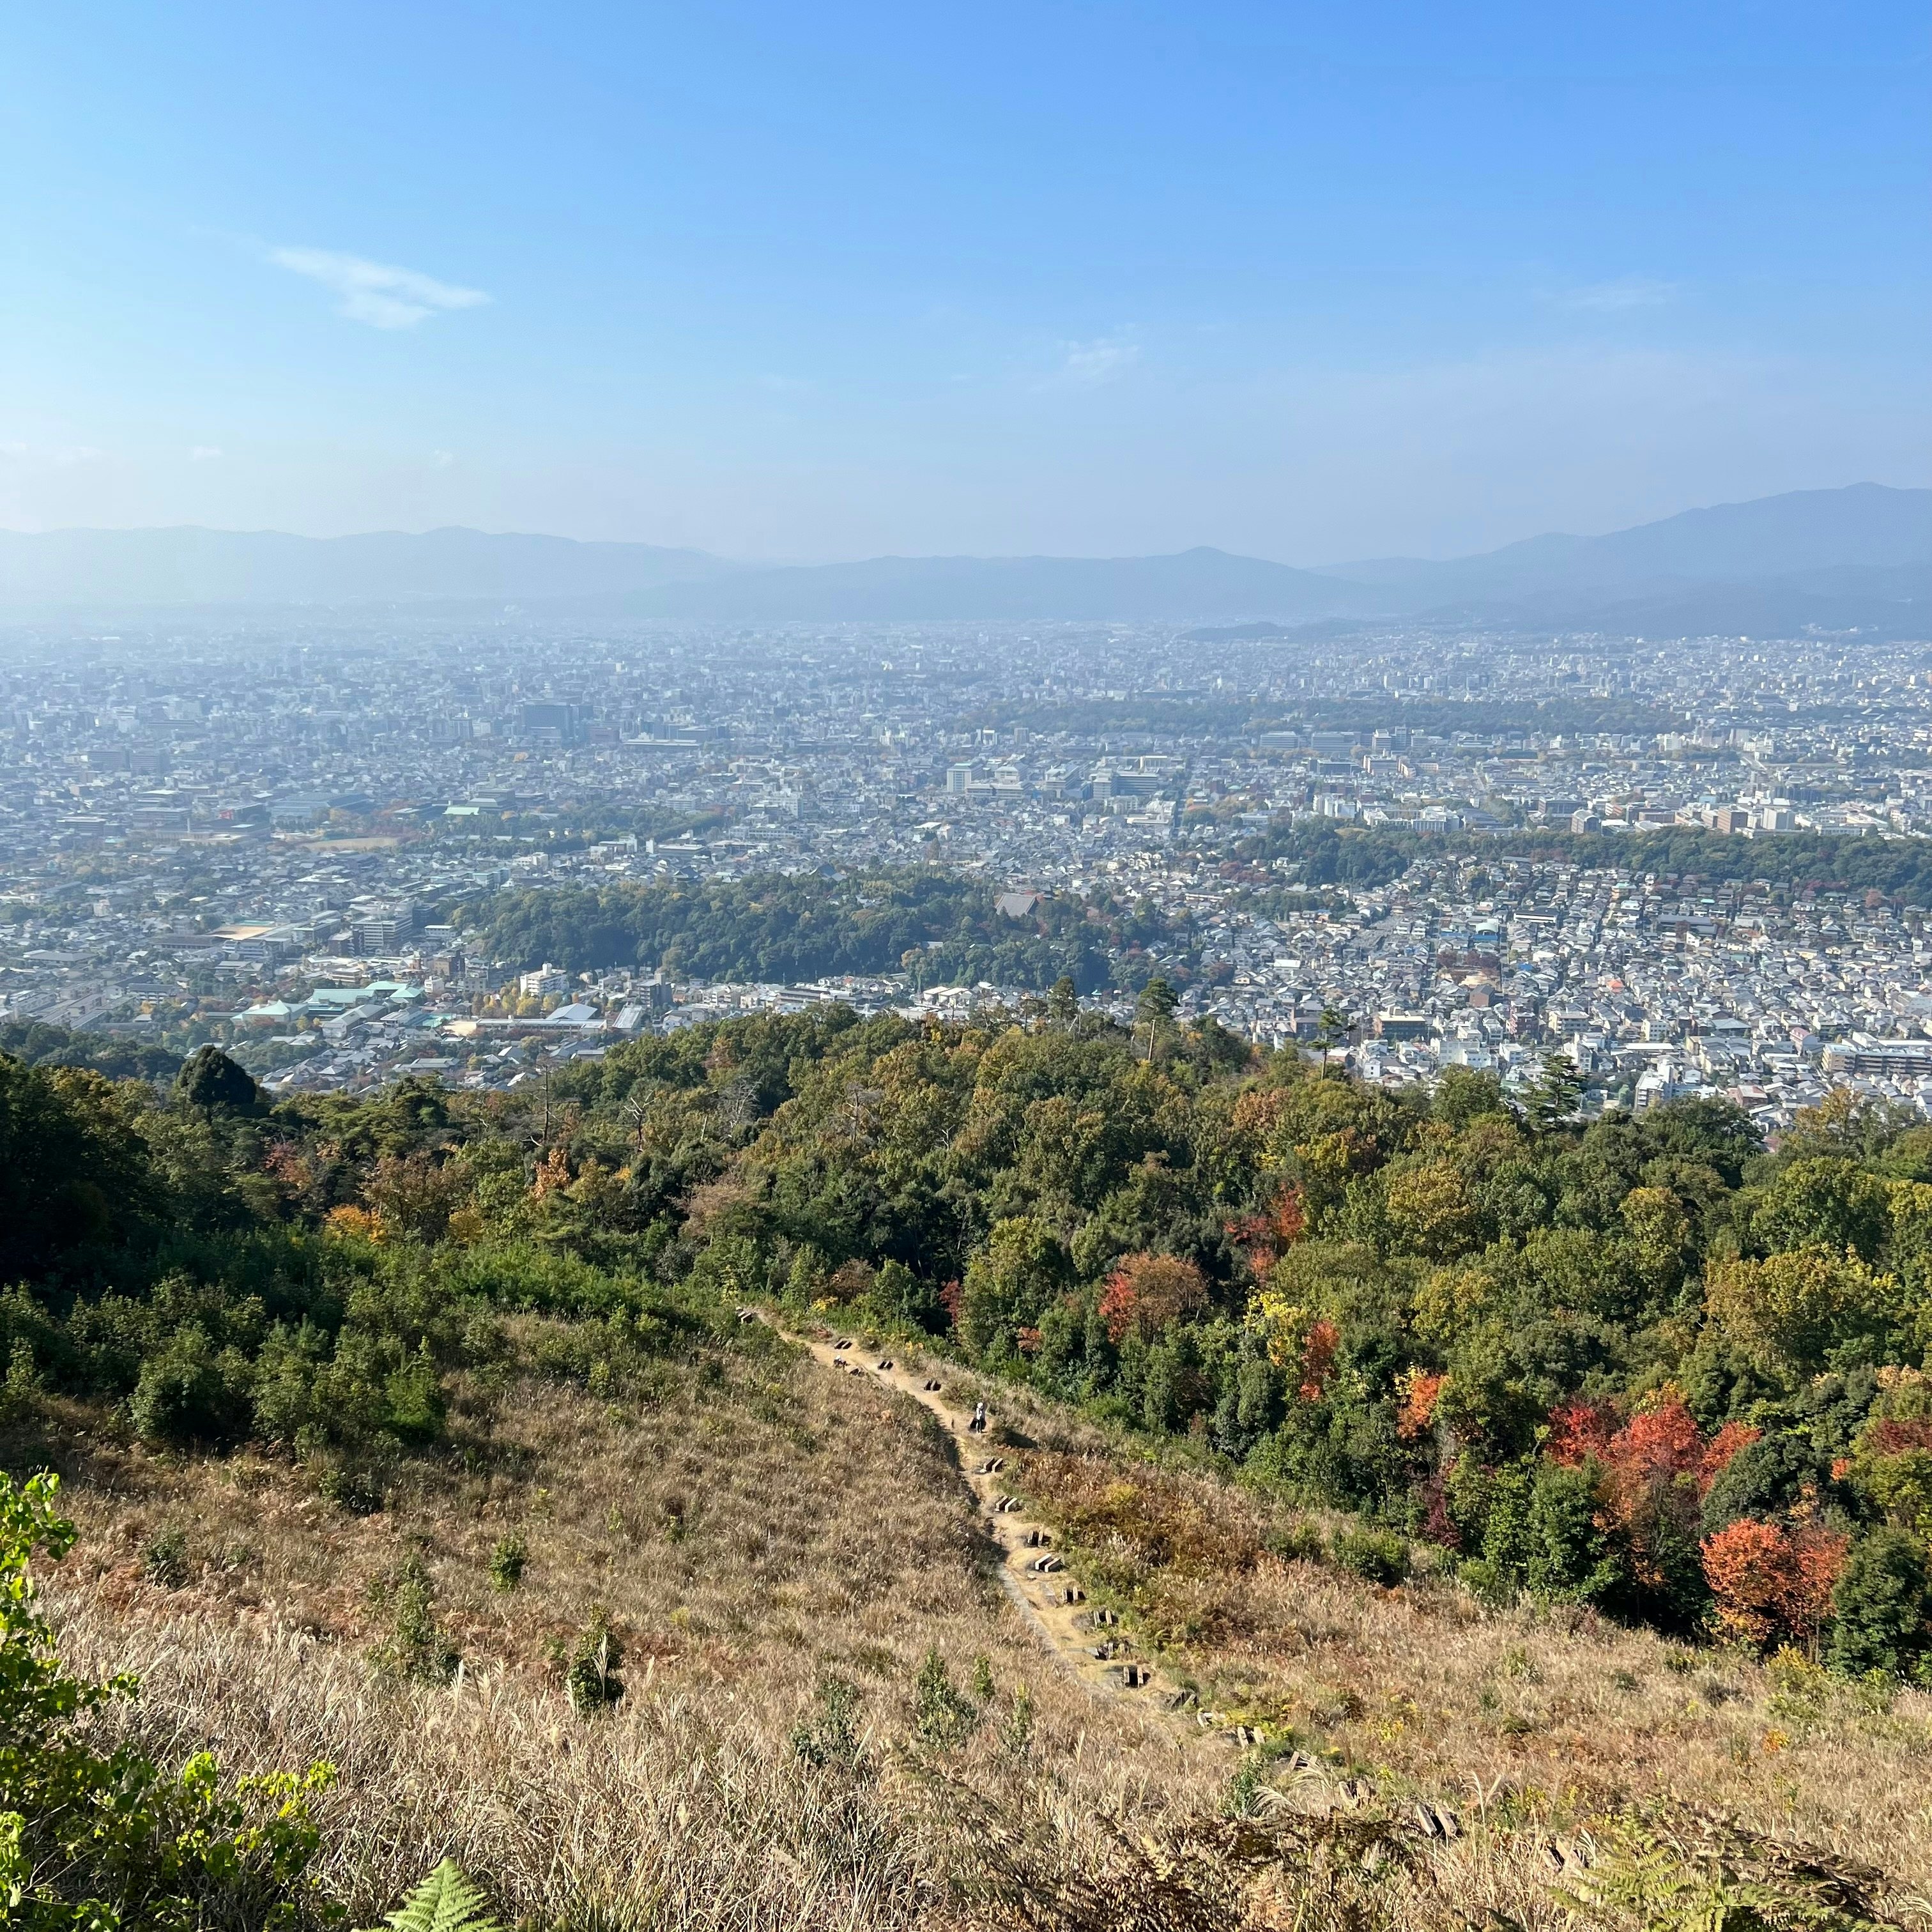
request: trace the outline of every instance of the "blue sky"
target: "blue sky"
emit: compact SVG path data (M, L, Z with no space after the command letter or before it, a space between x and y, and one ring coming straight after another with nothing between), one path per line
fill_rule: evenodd
M1603 530L1705 502L1861 480L1932 484L1927 215L1932 171L1932 21L1920 4L1245 5L556 5L95 6L14 8L0 45L0 526L185 522L331 532L459 522L800 559L943 551L1130 554L1205 543L1306 564L1388 552L1454 554L1551 528Z

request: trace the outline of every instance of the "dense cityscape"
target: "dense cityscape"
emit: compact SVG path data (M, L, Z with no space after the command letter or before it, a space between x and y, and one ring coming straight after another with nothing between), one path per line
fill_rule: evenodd
M1838 1082L1932 1108L1932 987L1916 867L1932 792L1932 678L1923 648L1839 636L1774 644L1319 626L908 626L573 635L506 616L470 631L429 621L16 632L0 713L4 760L4 1022L117 1036L178 1054L207 1040L228 1045L273 1090L364 1089L407 1072L472 1088L511 1086L639 1031L830 1000L960 1018L989 1004L1020 1010L1048 991L1052 964L947 980L943 941L781 980L743 965L692 971L676 949L579 958L506 943L503 909L561 894L640 895L768 880L948 878L980 890L1002 931L1103 933L1073 975L1082 998L1128 1018L1150 978L1246 1038L1333 1052L1367 1079L1406 1085L1459 1064L1531 1082L1553 1053L1574 1061L1587 1112L1721 1091L1774 1130Z

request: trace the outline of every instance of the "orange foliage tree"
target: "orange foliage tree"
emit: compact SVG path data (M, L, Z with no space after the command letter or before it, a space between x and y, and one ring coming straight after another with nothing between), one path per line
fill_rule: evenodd
M1331 1376L1341 1337L1338 1325L1326 1318L1318 1318L1310 1324L1305 1339L1301 1367L1303 1378L1297 1392L1304 1400L1312 1402L1320 1400Z
M1831 1611L1833 1587L1842 1569L1849 1539L1810 1525L1789 1530L1775 1523L1742 1518L1706 1540L1702 1546L1702 1568L1713 1598L1712 1620L1720 1634L1760 1647L1782 1636L1811 1648Z
M1417 1441L1430 1430L1437 1404L1450 1379L1447 1373L1432 1373L1414 1368L1401 1380L1403 1398L1397 1420L1397 1436L1405 1441Z
M1198 1267L1180 1257L1142 1252L1123 1258L1107 1278L1098 1307L1110 1339L1118 1345L1131 1331L1150 1340L1174 1323L1204 1310L1208 1300L1206 1283Z

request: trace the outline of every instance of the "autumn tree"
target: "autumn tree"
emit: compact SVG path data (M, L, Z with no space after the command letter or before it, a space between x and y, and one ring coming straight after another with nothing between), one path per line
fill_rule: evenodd
M1131 1331L1150 1340L1177 1323L1204 1312L1208 1304L1207 1286L1198 1267L1178 1256L1141 1252L1125 1257L1108 1276L1098 1306L1111 1340L1118 1344Z

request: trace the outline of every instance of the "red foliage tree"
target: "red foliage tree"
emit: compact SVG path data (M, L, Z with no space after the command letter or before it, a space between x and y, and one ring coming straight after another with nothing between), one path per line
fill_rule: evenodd
M1590 1402L1578 1398L1552 1411L1544 1453L1550 1461L1574 1467L1593 1457L1600 1460L1619 1421L1616 1410L1607 1401Z
M1810 1646L1831 1610L1832 1589L1843 1566L1848 1539L1810 1525L1791 1531L1773 1523L1742 1518L1703 1542L1702 1564L1714 1599L1713 1621L1720 1634L1761 1648L1781 1635Z
M1639 1580L1653 1588L1664 1582L1658 1553L1672 1530L1680 1548L1693 1540L1701 1491L1696 1476L1706 1448L1694 1418L1675 1394L1666 1394L1612 1434L1599 1453L1605 1471L1604 1499L1610 1514L1624 1532Z
M1225 1225L1225 1232L1246 1260L1256 1279L1264 1280L1282 1252L1299 1239L1306 1229L1307 1219L1305 1204L1300 1189L1291 1183L1285 1186L1268 1206L1256 1214L1229 1220Z
M1111 1340L1118 1345L1132 1330L1150 1339L1177 1322L1204 1310L1208 1304L1206 1283L1198 1267L1182 1258L1142 1252L1125 1257L1107 1277L1098 1308Z

